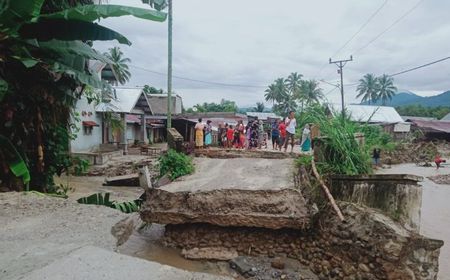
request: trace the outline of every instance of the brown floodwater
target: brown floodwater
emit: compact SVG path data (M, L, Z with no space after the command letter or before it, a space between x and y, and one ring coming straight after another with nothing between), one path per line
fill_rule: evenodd
M419 167L414 164L402 164L393 166L389 169L383 169L376 172L383 174L396 174L403 173L424 176L424 181L420 183L423 187L422 201L421 218L421 227L420 232L427 237L444 240L444 245L441 249L439 262L440 266L438 279L443 280L450 280L450 185L444 184L437 184L426 178L430 176L439 175L450 174L450 166L446 166L437 171L434 167Z
M181 256L180 250L163 246L160 240L164 232L164 227L161 225L153 224L151 227L140 231L140 233L134 232L125 243L118 248L117 252L127 255L133 256L171 266L181 269L190 271L229 276L237 276L229 267L229 263L225 262L195 261L186 259Z

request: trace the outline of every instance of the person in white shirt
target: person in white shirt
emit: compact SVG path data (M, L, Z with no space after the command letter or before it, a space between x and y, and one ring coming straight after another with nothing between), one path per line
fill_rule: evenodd
M285 120L286 128L286 133L287 131L286 139L284 145L284 150L286 153L289 142L290 139L291 143L291 152L293 152L294 145L295 141L294 136L295 136L296 122L295 115L294 111L290 111L288 117L287 116Z

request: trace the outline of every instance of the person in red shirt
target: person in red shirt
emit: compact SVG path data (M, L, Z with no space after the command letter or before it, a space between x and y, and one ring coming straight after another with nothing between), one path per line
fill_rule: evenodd
M284 121L281 121L278 128L280 132L280 141L279 146L280 152L283 146L285 141L286 141L286 125Z
M232 125L231 124L228 128L226 133L227 137L227 147L230 148L232 147L232 143L234 138L234 130Z
M441 163L445 163L446 161L447 160L442 159L440 155L438 154L436 154L435 161L434 161L436 165L436 169L439 169L441 164Z

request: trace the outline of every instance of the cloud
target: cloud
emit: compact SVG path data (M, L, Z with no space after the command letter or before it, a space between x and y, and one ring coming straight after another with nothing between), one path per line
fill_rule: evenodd
M382 4L384 0L371 1L349 0L335 1L329 0L307 1L286 0L281 2L263 0L229 1L192 0L188 1L174 1L173 75L195 79L223 83L266 86L279 77L285 77L291 72L301 72L305 77L333 81L339 80L335 65L329 65L328 60L367 20ZM419 0L389 1L372 20L334 59L346 58L353 54L355 59L344 67L344 84L356 83L365 73L383 74L393 73L438 59L449 55L450 29L447 12L450 8L450 1L423 1L409 14L367 47L357 52L362 47L366 45L416 4ZM121 32L133 42L132 47L121 46L126 56L131 58L133 65L163 73L167 72L167 23L160 23L127 17L103 20L102 24ZM217 102L224 98L236 101L240 105L249 105L263 100L264 88L225 87L183 80L174 78L174 90L184 98L184 104L188 107L200 102ZM403 75L395 77L397 87L425 95L450 89L450 59L449 61ZM151 73L132 67L130 86L149 84L166 89L166 76ZM110 4L120 4L147 7L138 0L110 0ZM355 102L356 87L345 87L345 97L348 102ZM112 42L102 42L95 45L97 49L104 51L118 43ZM333 90L327 97L334 102L340 102L340 90ZM331 91L334 87L321 83L324 93Z

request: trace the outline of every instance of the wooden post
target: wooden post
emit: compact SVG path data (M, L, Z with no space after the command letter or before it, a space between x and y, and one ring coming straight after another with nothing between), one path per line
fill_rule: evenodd
M143 166L139 171L139 185L145 190L153 188L151 181L150 173L148 167L149 166Z
M341 221L344 221L345 219L341 211L335 201L329 190L325 184L317 170L314 159L313 157L311 161L312 165L312 169L315 176L318 180L319 181L324 192L338 216Z

